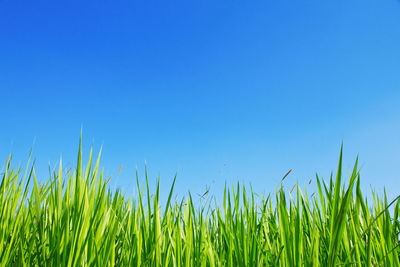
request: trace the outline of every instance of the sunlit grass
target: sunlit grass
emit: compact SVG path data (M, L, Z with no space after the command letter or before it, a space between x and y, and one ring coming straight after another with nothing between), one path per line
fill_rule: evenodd
M180 202L172 201L175 178L165 206L160 207L159 183L154 191L150 190L146 171L146 184L142 187L137 176L137 189L139 193L127 199L121 192L112 192L107 189L107 182L99 168L99 155L92 165L92 151L87 165L83 168L80 144L76 169L63 174L61 160L58 169L46 183L38 183L34 167L28 164L24 172L11 167L11 157L7 159L0 189L0 266L338 266L399 266L399 200L388 203L385 193L382 198L371 192L373 202L368 204L360 189L360 179L357 161L347 181L342 175L342 152L340 156L336 177L331 177L327 183L316 176L316 195L309 196L297 186L287 193L282 189L262 197L242 185L224 188L222 204L208 202L203 206L194 205L190 193Z

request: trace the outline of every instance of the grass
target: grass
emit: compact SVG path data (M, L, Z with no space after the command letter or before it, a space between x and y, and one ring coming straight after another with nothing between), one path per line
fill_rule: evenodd
M152 198L146 173L146 186L140 186L137 178L138 194L127 199L121 192L110 192L99 168L99 155L96 162L92 164L92 151L85 169L83 165L80 144L76 169L64 175L61 160L58 171L53 173L46 183L38 183L33 165L25 170L11 168L11 157L7 159L0 189L0 266L7 266L399 266L400 249L399 244L399 199L388 203L385 193L382 199L372 192L372 203L368 203L360 189L360 179L357 160L345 187L342 175L342 151L339 160L337 174L326 183L317 176L317 190L315 195L309 196L297 186L292 190L294 194L280 190L267 196L258 196L252 190L240 185L224 188L222 204L208 202L200 207L194 205L190 194L180 202L171 201L175 182L174 178L166 206L160 208L159 183Z

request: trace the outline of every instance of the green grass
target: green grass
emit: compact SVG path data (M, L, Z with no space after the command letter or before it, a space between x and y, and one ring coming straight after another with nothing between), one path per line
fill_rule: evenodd
M159 182L155 192L150 190L146 172L146 184L142 188L137 177L138 194L127 198L119 192L112 192L107 189L107 182L99 168L99 157L92 165L92 151L86 167L82 166L81 145L79 147L77 168L67 174L63 173L61 160L58 171L53 173L46 183L38 183L33 166L24 170L11 168L11 157L6 161L0 189L0 266L7 266L399 266L400 249L399 244L399 202L397 198L389 204L385 194L381 198L372 192L372 203L367 203L367 199L361 194L359 170L356 162L348 180L342 177L342 156L341 152L336 177L331 177L327 183L316 176L316 194L310 197L297 186L292 194L280 190L267 196L259 196L242 186L225 187L222 204L194 205L190 192L182 202L172 201L175 178L172 184L166 205L160 208Z

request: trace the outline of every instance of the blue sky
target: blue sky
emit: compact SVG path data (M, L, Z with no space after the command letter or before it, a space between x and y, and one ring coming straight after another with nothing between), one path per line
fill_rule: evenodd
M393 0L321 1L317 0L247 1L17 1L1 0L0 5L0 79L1 104L0 157L5 159L11 151L16 165L25 163L34 139L39 179L45 180L49 164L55 167L62 154L65 169L75 164L80 131L82 126L85 157L92 144L96 153L103 144L102 164L107 177L112 175L111 186L130 192L135 185L134 173L137 167L141 174L146 161L152 183L160 173L162 191L166 191L174 175L178 171L177 193L200 192L210 185L213 193L219 194L225 182L241 181L252 184L257 192L273 192L288 169L295 169L285 182L290 189L297 180L303 186L317 172L326 177L336 168L340 145L343 139L346 173L350 169L358 152L362 169L362 185L382 190L385 185L390 196L398 195L400 186L398 169L400 154L400 2ZM117 172L122 164L120 177Z

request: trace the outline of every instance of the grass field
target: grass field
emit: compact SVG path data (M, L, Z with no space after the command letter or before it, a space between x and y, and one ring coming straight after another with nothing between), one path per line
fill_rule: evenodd
M182 202L171 201L175 182L174 178L166 204L160 207L159 185L154 191L149 189L147 176L145 186L137 184L139 194L127 198L119 192L112 192L107 189L107 182L99 169L99 157L92 165L92 151L87 166L83 166L80 145L76 169L63 174L62 162L46 183L38 183L34 168L29 162L24 170L12 168L11 157L7 160L3 169L0 191L0 266L399 266L400 249L399 244L399 199L389 201L384 194L381 198L372 192L369 204L361 192L357 160L349 178L342 177L342 157L341 152L336 176L325 182L316 176L316 194L311 196L296 186L292 193L278 190L267 196L257 196L252 190L240 185L224 188L222 204L208 202L203 206L194 205L190 192Z

